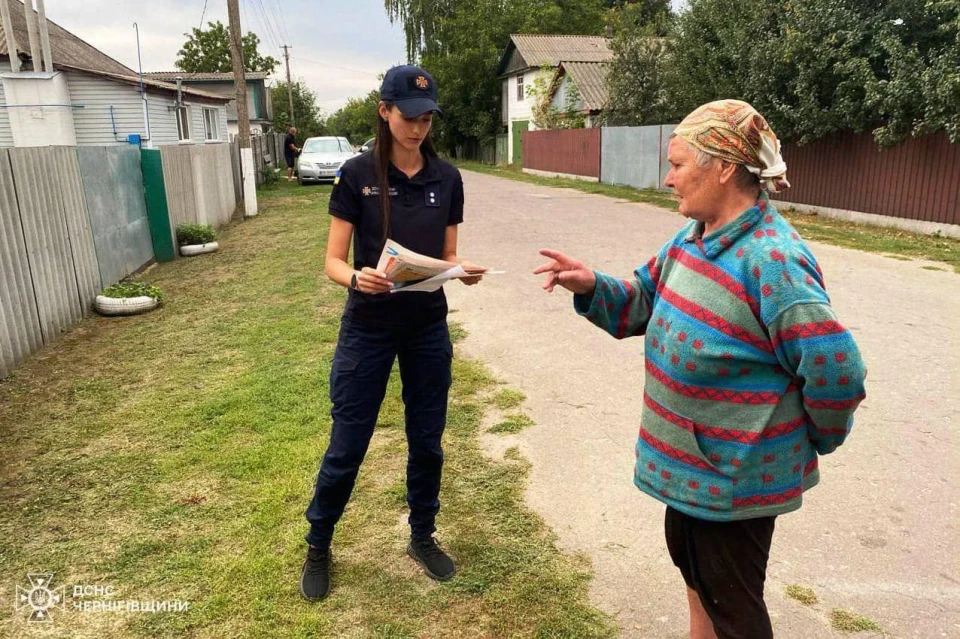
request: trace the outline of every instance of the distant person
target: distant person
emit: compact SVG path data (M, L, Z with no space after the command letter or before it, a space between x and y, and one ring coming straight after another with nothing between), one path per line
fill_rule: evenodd
M284 157L287 168L287 180L291 182L294 178L294 173L295 161L301 150L296 144L297 129L294 127L290 127L284 141Z
M588 269L584 264L552 249L540 253L552 260L534 272L548 274L544 288L551 293L558 284L574 293L574 310L618 339L643 335L646 376L634 479L637 488L666 504L665 533L668 551L687 584L691 639L768 639L774 636L764 599L764 583L776 516L801 508L802 493L819 482L818 456L833 452L849 434L855 409L864 397L865 368L853 337L838 321L827 294L821 270L807 245L768 199L768 192L789 186L778 140L764 118L746 102L724 100L700 106L677 127L668 148L669 172L664 183L677 194L680 213L692 220L627 280Z
M444 456L440 442L445 428L453 351L447 324L448 307L443 290L390 294L393 283L375 268L388 237L414 252L471 266L457 257L458 225L463 222L464 192L460 171L437 157L429 135L434 114L439 112L436 83L430 74L416 66L400 66L389 69L382 82L374 150L347 160L336 177L329 204L331 223L326 253L326 276L349 290L330 376L332 426L329 444L321 464L312 501L305 514L311 528L305 538L309 546L300 581L301 596L312 601L323 599L330 590L331 543L336 525L348 501L374 430L394 361L399 359L408 446L406 496L411 534L407 552L433 580L448 580L455 574L455 564L434 539ZM468 285L477 284L482 276L461 279ZM346 261L353 246L353 264Z

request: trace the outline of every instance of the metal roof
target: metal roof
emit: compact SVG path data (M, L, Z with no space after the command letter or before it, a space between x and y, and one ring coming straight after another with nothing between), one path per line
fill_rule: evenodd
M121 75L136 75L136 72L112 58L58 25L47 17L47 20L52 59L55 67L68 61L71 66ZM29 58L29 41L23 2L16 0L0 0L9 4L12 26L20 56ZM6 35L0 23L0 56L6 57L8 53ZM39 19L35 10L35 17Z
M53 22L47 19L52 61L56 69L66 69L110 79L116 81L139 86L140 79L135 71L117 61ZM0 0L0 2L7 2L10 8L12 28L15 36L20 57L29 59L29 36L26 23L24 4L18 0ZM195 97L225 102L233 99L212 92L184 86L183 93ZM149 78L144 75L143 86L156 90L176 92L176 85ZM0 56L9 58L5 31L0 23ZM35 10L35 18L40 19Z
M150 72L144 73L144 76L163 81L175 81L178 77L185 81L233 81L234 77L232 72L204 72L190 73L179 71L165 71L161 72ZM270 73L262 71L248 71L245 75L246 80L256 80L269 78Z
M512 49L516 49L528 68L547 66L556 67L563 61L590 62L603 62L611 60L613 55L609 47L609 39L602 36L512 34L510 43L501 59L498 74L503 73L503 68L510 55Z
M132 85L139 86L141 79L135 74L117 74L90 69L86 69L69 65L54 64L55 67L97 76ZM181 89L184 95L213 100L224 103L234 100L233 96L226 96L211 91L207 91L185 86ZM149 78L145 74L142 81L146 88L176 93L177 85Z
M586 109L590 111L599 111L604 109L607 103L608 95L606 80L609 66L606 62L588 62L562 61L558 70L558 76L564 72L569 75L571 79L577 87Z

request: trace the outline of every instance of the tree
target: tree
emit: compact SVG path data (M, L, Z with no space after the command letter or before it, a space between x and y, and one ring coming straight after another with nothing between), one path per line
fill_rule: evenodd
M583 128L585 124L585 117L578 87L567 75L562 78L556 92L552 92L554 77L550 75L539 75L526 90L526 96L533 102L531 118L537 129L568 129ZM562 109L554 105L555 95L562 90L565 95ZM548 71L553 70L548 67L542 70Z
M346 105L327 119L327 128L331 135L347 137L353 144L358 145L375 136L378 106L380 101L380 95L378 90L372 90L365 96L361 98L351 98Z
M188 39L178 52L175 67L185 72L232 72L229 36L228 29L219 21L207 23L208 29L193 28L190 34L184 34ZM273 56L261 56L258 50L260 39L254 32L247 32L242 39L244 62L244 68L248 71L262 71L270 73L280 64Z
M608 100L603 117L604 123L610 125L636 126L668 122L677 118L677 112L669 103L662 76L665 60L666 42L663 38L668 32L672 17L669 0L648 0L626 4L610 13L609 21L614 31L614 36L610 44L614 57L609 66L607 77Z
M292 83L294 108L299 138L304 139L308 137L324 135L327 129L320 109L316 103L316 94L307 87L301 79ZM292 124L289 112L289 101L287 95L287 82L280 82L271 88L271 99L273 106L273 124L275 131L286 132Z
M880 4L872 0L812 0L784 3L774 0L691 0L688 10L679 16L671 41L665 81L669 101L682 114L709 100L731 97L747 100L769 119L778 136L806 143L840 130L873 130L875 139L884 146L898 143L908 136L944 130L954 142L960 142L960 8L954 0L892 0Z
M502 129L500 110L501 81L496 78L497 65L512 33L585 34L602 35L607 0L466 0L385 0L385 7L391 20L403 22L410 57L432 73L438 84L444 117L436 120L434 138L440 148L450 151L470 140L489 141Z

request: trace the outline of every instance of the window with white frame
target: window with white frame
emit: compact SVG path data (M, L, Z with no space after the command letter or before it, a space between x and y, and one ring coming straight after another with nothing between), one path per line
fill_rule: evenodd
M181 106L176 109L177 122L178 138L181 141L190 141L189 112L188 107Z
M213 108L203 108L203 113L205 140L219 140L219 131L218 127L219 123L219 119L217 110Z
M524 101L524 75L520 73L517 77L517 101Z

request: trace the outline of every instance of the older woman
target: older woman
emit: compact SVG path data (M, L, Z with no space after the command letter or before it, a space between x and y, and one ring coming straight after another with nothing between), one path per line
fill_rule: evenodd
M699 107L678 126L668 147L669 172L665 183L676 191L680 213L692 220L628 280L594 271L555 250L540 252L552 260L534 272L548 274L543 288L551 292L557 284L573 292L575 311L619 339L644 334L646 379L634 481L639 489L666 504L665 530L668 549L687 585L691 638L771 638L773 634L762 592L776 516L801 508L802 494L818 482L818 455L830 453L843 443L851 428L853 411L864 397L865 368L854 340L833 313L818 263L799 235L768 200L767 192L789 186L777 139L763 117L747 103L727 99Z

